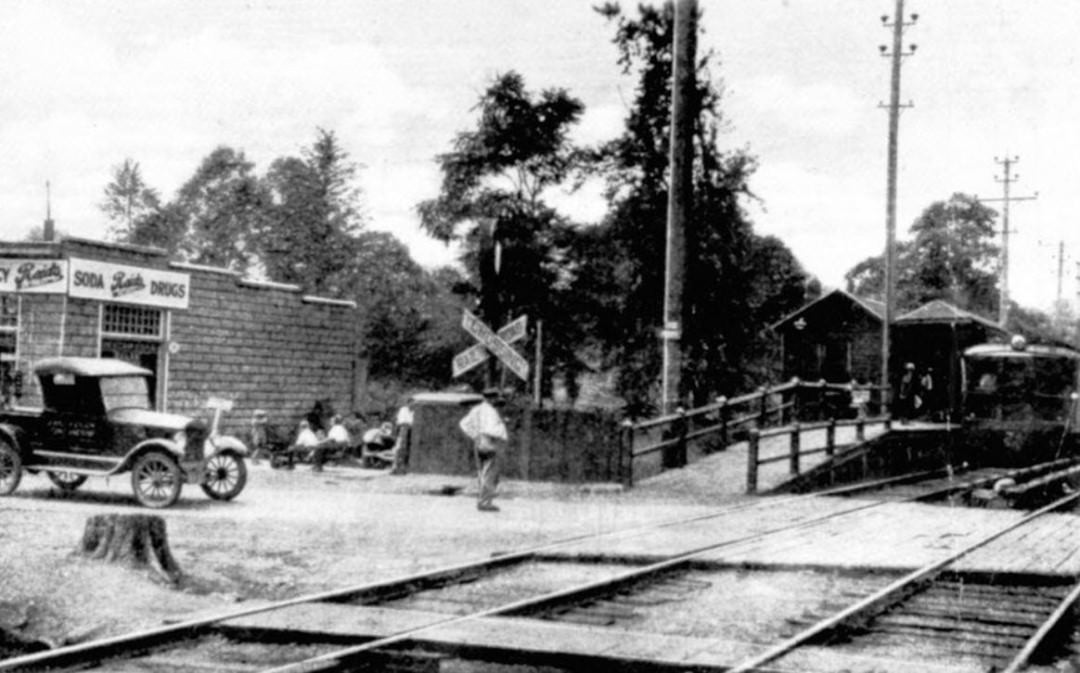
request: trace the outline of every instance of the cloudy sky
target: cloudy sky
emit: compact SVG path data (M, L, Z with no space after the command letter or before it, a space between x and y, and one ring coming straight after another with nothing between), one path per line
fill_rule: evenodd
M244 150L261 173L275 157L296 153L314 139L316 127L334 131L363 170L360 176L374 227L395 232L427 266L452 262L453 252L418 232L415 204L438 193L439 175L432 158L473 122L472 106L496 73L520 71L530 88L564 86L588 106L576 139L594 143L617 135L635 84L616 67L610 26L590 8L592 0L27 0L0 0L0 237L19 238L44 218L44 182L52 181L52 209L60 231L102 239L107 227L97 206L114 167L128 157L138 161L148 182L169 198L209 152L222 143ZM1080 4L1072 0L906 0L906 12L920 15L904 40L919 47L904 66L902 100L914 103L901 120L898 229L902 236L922 208L957 191L1000 198L1000 158L1019 157L1013 194L1039 196L1011 207L1011 293L1024 304L1048 309L1056 297L1058 241L1066 242L1065 296L1075 296L1080 233L1072 203L1080 145L1080 103L1074 71L1080 51ZM749 149L761 163L752 185L761 201L749 205L757 230L782 237L807 268L829 286L841 285L844 270L884 247L887 113L878 106L888 99L888 63L877 50L891 38L880 17L893 11L893 0L700 0L705 34L700 46L719 53L730 128L722 143ZM587 224L603 212L594 190L553 197L567 212Z

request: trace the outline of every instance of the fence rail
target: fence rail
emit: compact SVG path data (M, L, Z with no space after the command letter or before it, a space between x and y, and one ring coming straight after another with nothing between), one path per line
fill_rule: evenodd
M623 485L632 487L636 478L672 467L681 467L688 462L690 453L703 455L722 449L735 442L744 440L754 442L752 468L748 466L748 491L756 491L757 466L785 459L790 461L797 474L800 455L811 455L835 449L835 427L855 426L858 440L863 440L865 424L887 420L865 418L868 409L877 408L883 415L887 389L877 386L854 386L821 382L809 383L794 379L787 383L731 398L720 397L712 404L638 422L623 421L620 448L620 460ZM790 433L793 448L785 456L760 459L756 453L760 438ZM801 451L799 433L791 431L794 426L802 431L825 428L828 434L827 445L834 447ZM752 469L755 476L754 485L750 488L749 475Z

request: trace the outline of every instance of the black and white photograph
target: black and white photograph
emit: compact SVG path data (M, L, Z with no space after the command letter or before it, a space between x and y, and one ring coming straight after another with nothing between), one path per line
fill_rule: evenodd
M1080 673L1080 229L1074 221L1080 142L1080 2L1050 0L0 0L0 673L91 671L126 673Z

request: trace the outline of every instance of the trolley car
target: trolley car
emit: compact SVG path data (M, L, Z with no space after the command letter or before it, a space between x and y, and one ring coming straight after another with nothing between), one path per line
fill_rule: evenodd
M1074 451L1078 426L1078 393L1080 382L1080 352L1063 346L1027 344L1023 337L1016 336L1007 344L982 344L964 350L961 370L963 416L965 443L970 458L982 465L1023 465L1065 455Z

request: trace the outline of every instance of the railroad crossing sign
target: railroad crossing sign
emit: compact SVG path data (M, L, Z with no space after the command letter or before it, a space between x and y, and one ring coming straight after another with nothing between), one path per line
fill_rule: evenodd
M496 334L475 315L469 311L464 310L462 327L480 343L475 345L456 355L453 360L453 376L456 377L486 361L492 353L516 375L524 380L528 379L529 365L526 359L517 352L510 344L525 337L527 326L527 316L521 316L503 327Z

